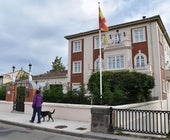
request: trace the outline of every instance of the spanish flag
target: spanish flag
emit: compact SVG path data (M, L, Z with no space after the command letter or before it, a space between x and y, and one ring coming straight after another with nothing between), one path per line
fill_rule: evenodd
M109 31L109 29L106 23L106 20L100 8L100 5L99 8L99 29L102 31Z

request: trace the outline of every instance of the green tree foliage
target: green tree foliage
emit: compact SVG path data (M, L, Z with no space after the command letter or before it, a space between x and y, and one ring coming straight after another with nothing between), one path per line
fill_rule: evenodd
M81 104L88 104L90 103L90 99L86 96L85 97L86 91L83 84L80 87L80 89L77 89L69 90L68 93L64 94L63 92L62 85L52 85L48 88L45 88L44 92L43 93L43 98L44 102L48 102L63 103Z
M61 61L62 57L59 57L57 56L54 61L53 63L52 61L52 70L50 70L51 72L56 71L65 71L65 68L62 62Z
M134 103L138 102L149 101L151 98L151 90L154 86L154 81L153 77L142 73L125 71L119 72L115 72L107 71L102 73L102 81L103 85L102 87L103 91L102 100L102 104L116 105L121 104ZM93 96L93 103L96 104L101 104L100 91L100 85L99 72L95 73L90 77L88 84L88 89Z
M56 102L61 103L62 102L63 94L62 89L63 91L62 86L63 85L49 85L51 86L47 89L43 91L43 101L46 102Z
M0 86L0 100L5 100L6 90L6 86Z

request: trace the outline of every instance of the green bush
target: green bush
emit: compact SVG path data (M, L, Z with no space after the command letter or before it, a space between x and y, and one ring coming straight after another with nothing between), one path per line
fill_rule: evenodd
M50 88L43 91L43 101L46 102L60 102L58 103L62 102L63 95L64 95L62 91L63 89L62 90L62 85L50 85Z
M5 100L6 90L6 86L1 86L0 89L0 100Z
M119 72L105 71L106 72L102 72L102 84L103 94L101 99L100 94L100 78L99 80L100 74L101 73L97 72L92 75L91 76L88 83L88 89L92 95L93 97L93 104L102 104L115 105L140 102L147 101L149 101L151 98L151 90L154 86L154 78L151 76L141 73L135 72L123 71Z
M90 100L89 98L85 96L86 92L86 91L83 84L81 85L79 90L76 89L70 90L65 94L61 91L63 91L62 86L63 85L54 85L49 87L51 88L46 88L46 90L44 90L43 94L43 98L44 102L50 102L59 103L63 103L80 104L90 104Z

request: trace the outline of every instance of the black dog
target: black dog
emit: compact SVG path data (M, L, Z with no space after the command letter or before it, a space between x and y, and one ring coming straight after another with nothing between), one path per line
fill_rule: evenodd
M45 117L48 116L48 120L46 121L49 121L51 119L53 121L55 120L52 118L52 114L56 111L55 110L54 108L53 112L47 111L41 111L41 119L42 117L44 122L45 121Z

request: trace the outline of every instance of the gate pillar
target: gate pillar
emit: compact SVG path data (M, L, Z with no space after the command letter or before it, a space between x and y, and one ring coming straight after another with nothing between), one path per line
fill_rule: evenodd
M110 123L110 115L109 111L110 112L108 108L98 108L94 107L96 108L91 108L91 130L92 132L96 132L109 133Z

